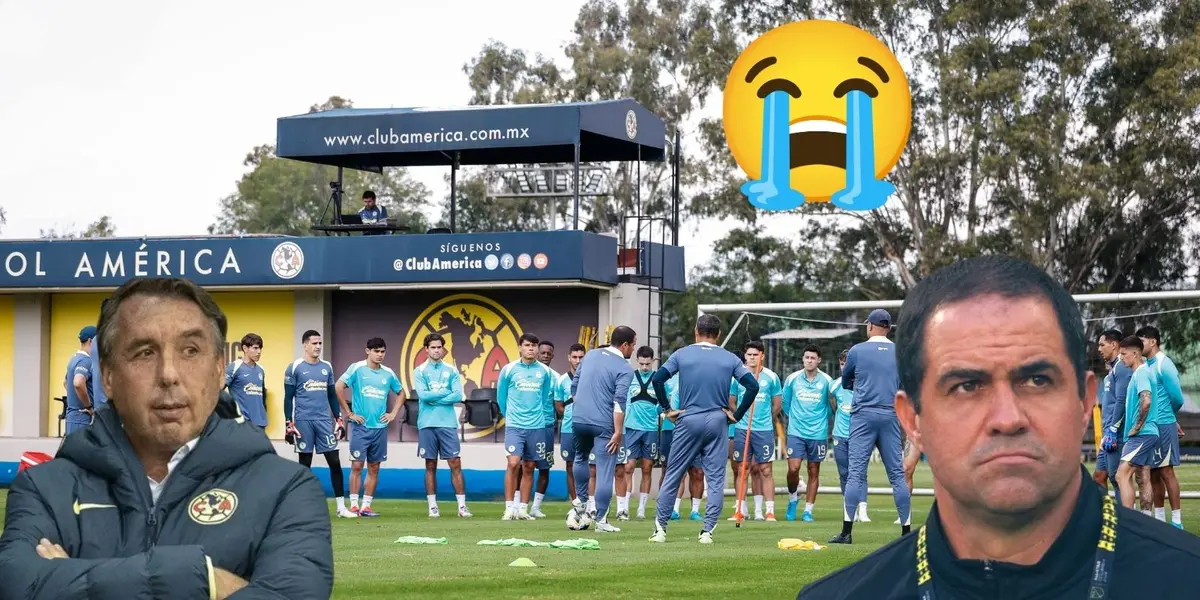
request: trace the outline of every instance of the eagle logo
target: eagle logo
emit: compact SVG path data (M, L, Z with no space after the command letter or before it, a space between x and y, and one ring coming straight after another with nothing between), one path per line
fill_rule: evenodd
M189 504L189 516L195 522L202 525L214 525L223 523L229 520L236 510L238 505L238 499L235 493L220 489L213 489L195 497Z

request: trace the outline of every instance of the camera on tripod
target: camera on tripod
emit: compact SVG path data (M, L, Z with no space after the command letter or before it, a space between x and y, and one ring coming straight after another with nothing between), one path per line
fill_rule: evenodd
M342 185L339 181L333 181L329 183L330 189L336 192L340 192Z

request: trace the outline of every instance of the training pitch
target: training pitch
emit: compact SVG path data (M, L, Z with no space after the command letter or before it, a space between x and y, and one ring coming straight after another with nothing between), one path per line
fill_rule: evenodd
M333 520L336 579L333 598L472 598L505 599L628 598L640 600L756 598L762 600L794 598L803 585L860 558L899 535L891 495L869 497L871 524L856 524L853 546L834 546L818 551L781 551L775 545L781 538L799 538L824 543L840 530L841 496L818 495L813 523L785 522L786 496L777 498L777 523L747 521L739 530L726 520L734 511L729 498L712 546L697 543L700 523L687 520L691 500L683 499L683 520L669 523L667 544L648 543L652 530L652 500L645 521L615 522L621 533L570 532L564 525L567 503L550 503L542 507L548 518L530 522L501 522L502 502L470 502L474 519L458 519L452 497L440 499L441 519L428 519L425 501L376 500L374 508L383 516L371 519ZM517 538L548 542L579 537L599 539L601 550L591 551L477 546L479 540ZM1181 488L1200 492L1200 465L1186 465L1178 469ZM1188 500L1182 505L1185 527L1200 535L1200 501ZM393 545L399 536L447 537L448 545ZM923 522L933 499L919 496L913 501L913 525ZM872 464L869 479L870 486L887 485L881 465ZM832 462L822 472L822 485L838 485ZM929 487L931 479L923 463L916 475L916 487ZM539 568L508 568L508 564L521 556L532 560ZM786 463L778 462L775 469L780 486ZM631 515L636 512L637 494L631 496ZM0 490L0 508L5 504Z

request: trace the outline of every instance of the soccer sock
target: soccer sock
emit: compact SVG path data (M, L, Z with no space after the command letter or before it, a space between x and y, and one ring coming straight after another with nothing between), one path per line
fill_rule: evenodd
M427 495L428 506L430 509L437 508L437 504L436 495Z
M520 502L520 491L518 490L514 493L513 500L514 504L519 504Z
M691 498L692 506L692 512L699 512L701 502L699 498Z
M681 498L676 498L674 504L674 512L679 512L679 511L681 504Z
M455 495L458 503L458 508L462 509L466 508L466 495Z
M797 491L795 492L791 492L789 495L789 500L793 502L798 502L799 498L799 492Z
M335 499L336 503L337 509L340 512L346 509L345 502L345 498L340 496Z
M350 503L351 508L357 508L359 503L359 499L358 494L349 494Z
M811 503L806 503L805 506L804 512L812 513L810 512L812 511L814 505Z
M1153 510L1155 519L1161 521L1165 522L1166 518L1165 507L1155 507Z
M865 502L860 502L858 506L859 515L866 515L867 513L867 503Z
M370 508L373 497L369 495L364 495L363 498L363 505L362 503L363 508Z
M1149 510L1141 510L1142 513L1147 516L1152 516L1152 512Z
M596 501L594 497L588 498L587 506L588 510L593 512L597 510L596 505Z
M907 535L911 530L911 526L909 525L902 525L902 535Z
M1171 519L1172 523L1178 524L1182 524L1181 515L1181 509L1176 509L1171 511Z
M764 496L756 495L754 498L755 510L755 514L757 515L762 513L763 504L764 500Z
M766 501L766 513L774 515L775 501Z
M648 497L648 493L639 493L639 498L638 513L640 514L644 513Z
M847 535L845 536L851 535L852 531L853 523L852 521L843 521L842 535Z
M519 512L522 514L527 514L528 512L528 505L524 503L518 503Z
M506 512L510 512L513 510L514 506L514 502L510 501L506 501Z
M544 498L544 494L539 493L535 493L533 502L532 506L534 511L539 510L541 505Z

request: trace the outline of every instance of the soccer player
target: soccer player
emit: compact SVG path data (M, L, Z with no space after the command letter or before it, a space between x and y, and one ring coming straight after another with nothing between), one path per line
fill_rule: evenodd
M90 362L89 367L90 395L92 413L107 403L107 397L104 391L103 382L99 357L99 339L93 339L89 349ZM111 298L105 298L101 304L101 312L103 312L104 308L109 302Z
M674 502L670 520L681 520L680 507L685 489L690 490L691 510L688 520L699 521L703 519L699 509L704 492L704 475L699 455L689 467L685 475L681 480ZM667 413L660 410L661 429L660 433L659 452L662 459L662 470L659 489L659 501L663 500L662 484L666 478L666 471L668 467L675 426L674 422L667 417ZM676 374L663 385L668 393L671 410L678 410L680 399L678 385L678 375ZM672 352L679 352L679 347Z
M789 501L786 516L788 521L795 521L799 496L800 470L803 462L807 461L806 505L800 519L805 522L814 522L812 511L820 484L820 467L827 453L831 419L836 409L836 397L833 392L832 379L818 368L822 356L818 347L810 345L804 349L802 356L803 370L790 374L783 386L783 406L787 419L787 482L789 493Z
M620 532L619 528L609 524L607 518L619 455L623 453L624 422L629 388L633 375L633 370L628 361L635 348L636 334L632 328L619 325L610 333L609 346L595 349L584 355L572 382L572 395L575 399L574 426L576 498L572 508L577 518L582 516L587 500L592 497L588 489L589 477L585 468L590 457L594 455L596 464L596 531L605 533Z
M341 417L332 364L321 359L322 338L316 330L307 330L302 335L303 358L295 360L284 371L284 408L288 443L294 444L300 463L311 468L314 451L324 456L329 467L331 483L337 506L337 517L354 518L360 515L346 508L344 494L344 479L338 449L338 438L345 438L345 425Z
M89 325L81 329L78 336L80 343L79 349L68 361L64 383L66 402L65 435L87 427L92 421L92 403L90 393L91 383L91 358L88 353L96 335L96 327Z
M631 482L636 468L640 465L641 473L639 489L639 502L636 515L639 520L645 520L645 507L651 489L654 464L658 457L659 449L659 422L661 410L651 383L655 358L653 349L647 346L641 346L636 353L638 368L629 389L625 425L627 432L624 445L628 453L625 477ZM628 521L628 495L618 500L618 520Z
M758 374L759 393L756 397L752 415L748 414L735 424L735 433L732 456L736 466L740 470L742 461L750 461L749 474L753 482L754 500L755 505L754 520L776 522L774 511L774 482L772 468L776 442L774 432L775 417L782 411L783 395L782 385L777 374L764 366ZM745 366L752 374L765 358L765 348L760 341L746 342L743 352ZM737 407L746 391L737 380L732 380L729 392L731 406ZM748 435L750 443L748 456L742 456ZM741 509L742 514L749 514L743 498ZM763 514L764 494L766 502L766 515Z
M377 485L380 465L387 460L387 425L395 420L403 403L399 398L403 388L393 370L383 365L386 354L386 343L382 338L374 337L366 342L366 359L352 364L337 381L336 390L342 410L350 424L351 477L350 486L351 511L356 511L359 487L365 462L367 471L362 506L358 513L365 518L379 515L370 508ZM346 389L351 391L351 402L347 402ZM387 410L389 400L393 405L391 412Z
M833 436L834 456L839 478L839 485L843 494L845 493L848 470L848 441L850 430L850 421L853 402L853 392L841 386L842 379L840 375L831 385L837 402L837 408L834 421ZM866 500L858 504L858 511L855 518L855 522L870 522ZM844 368L849 350L843 350L839 356L839 374Z
M1123 337L1121 331L1110 329L1103 332L1099 340L1098 349L1109 369L1103 383L1103 388L1100 394L1103 433L1101 447L1097 452L1097 464L1093 476L1097 484L1106 489L1110 480L1116 489L1116 476L1120 463L1121 449L1124 430L1125 401L1132 372L1120 358L1120 343Z
M265 428L267 424L265 401L265 371L259 362L263 348L263 340L258 334L248 333L241 340L243 357L227 365L225 376L225 386L233 397L244 417L259 427Z
M1124 420L1126 427L1124 445L1121 456L1121 463L1117 472L1117 486L1122 505L1132 510L1134 502L1135 473L1140 472L1142 483L1140 491L1141 513L1151 515L1152 492L1150 468L1158 464L1160 460L1159 430L1156 421L1157 416L1156 393L1151 367L1146 364L1143 354L1144 348L1142 340L1135 336L1129 336L1120 341L1120 358L1132 373L1127 393Z
M852 347L847 355L847 360L842 373L842 387L854 391L849 443L849 460L846 490L844 497L843 529L829 543L852 544L853 517L859 504L867 497L867 469L872 450L877 447L892 487L896 506L903 533L908 534L911 525L910 506L911 498L903 472L903 441L894 406L895 395L900 386L894 343L886 337L892 321L889 312L878 308L869 314L866 328L869 339Z
M466 505L465 486L461 462L461 448L458 433L458 423L454 405L463 402L464 394L462 380L457 368L445 364L443 360L446 354L445 341L442 335L433 332L424 338L423 343L428 359L413 371L413 386L420 404L418 415L418 457L425 460L425 485L430 518L441 517L436 498L436 473L439 460L445 460L451 472L451 480L458 505L458 517L463 518L473 517Z
M676 495L685 471L697 457L701 458L708 489L704 522L699 538L701 544L713 543L713 532L723 508L723 494L728 456L727 426L741 420L758 395L759 385L755 377L735 355L716 345L721 332L721 321L716 315L704 314L697 319L694 334L696 342L672 354L653 376L656 394L663 408L676 423L671 459L661 488L668 496L657 504L655 530L650 542L661 543L666 542L666 529ZM736 411L730 412L728 402L731 377L737 379L746 390ZM680 409L671 411L665 383L679 373Z
M553 377L552 382L554 389L549 397L545 410L546 426L545 430L546 448L543 458L535 462L536 470L536 479L535 492L529 514L535 518L546 518L545 514L540 510L548 489L550 474L554 463L555 453L554 449L555 429L555 424L557 420L556 396L558 382L561 376L550 366L554 356L554 345L549 341L540 339L538 353L538 360L549 369Z
M1184 401L1179 378L1179 372L1173 361L1161 349L1161 336L1157 327L1147 326L1138 330L1136 334L1143 342L1145 349L1146 364L1151 368L1155 386L1156 415L1155 420L1159 430L1160 455L1161 463L1151 468L1151 482L1153 486L1153 497L1154 517L1162 522L1166 520L1164 502L1168 495L1172 509L1171 522L1177 528L1183 529L1181 517L1180 490L1174 467L1180 464L1180 445L1179 440L1182 430L1175 415L1183 406Z
M506 508L502 520L534 520L527 510L533 483L533 472L538 460L543 458L547 449L545 407L553 398L555 383L551 370L536 359L539 346L539 337L526 332L519 338L520 360L506 365L501 369L497 385L497 401L501 412L505 419L505 444L507 453L506 494ZM513 499L518 489L518 480L520 487L519 503Z
M566 479L569 499L574 502L575 496L575 482L573 474L573 468L575 460L573 432L573 401L571 389L571 384L579 364L586 352L586 347L576 342L570 347L568 355L569 370L559 377L555 398L556 410L561 417L560 434L561 455L565 463Z

